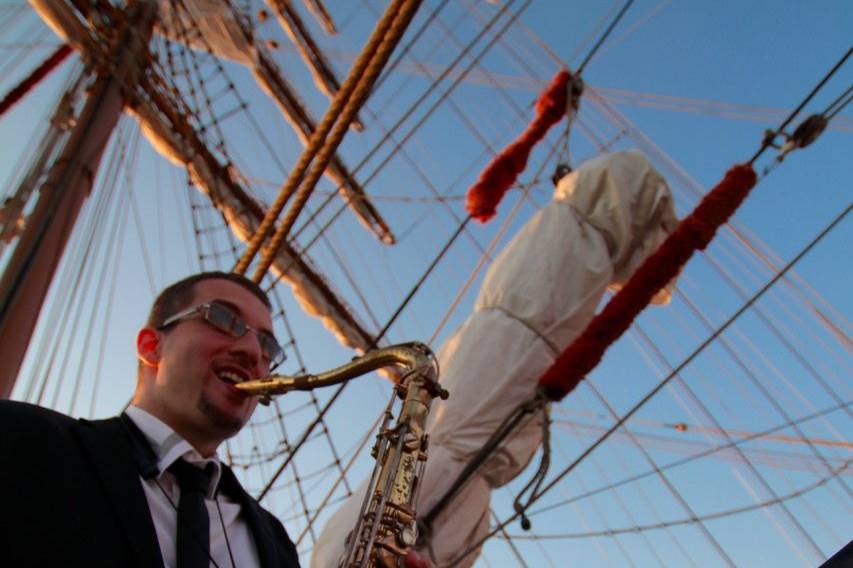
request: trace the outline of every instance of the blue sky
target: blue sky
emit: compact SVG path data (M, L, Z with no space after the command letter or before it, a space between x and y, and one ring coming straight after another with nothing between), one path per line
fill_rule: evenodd
M584 80L696 182L691 185L658 153L651 158L672 184L681 216L734 164L750 158L767 128L779 125L778 112L792 109L850 46L853 14L845 2L663 2L638 0L584 72ZM500 149L531 119L531 102L559 65L539 44L545 44L562 62L576 66L616 4L594 1L532 2L472 76L468 76L405 145L409 160L398 155L366 186L402 242L393 250L378 244L345 212L309 254L371 329L368 305L381 326L457 226L452 215L463 216L460 196L489 159L481 137ZM845 400L850 400L850 354L802 298L806 297L849 334L851 224L848 218L796 266L800 292L781 286L758 303L762 313L750 313L682 375L691 390L675 385L640 411L632 428L646 435L674 435L665 425L680 422L713 428L690 395L694 393L726 429L753 432L780 424L779 414L748 379L750 370L793 418L833 405L832 397L814 376L826 381ZM74 346L64 366L59 356L49 374L44 402L78 415L87 415L97 367L101 368L94 415L110 416L129 399L134 379L133 336L156 289L199 267L184 175L154 155L141 139L135 166L114 184L117 202L130 199L126 215L112 213L104 223L127 218L115 239L118 269L87 268L89 276L118 275L112 303L109 280L98 296L94 283L70 305L96 327L87 354L81 357L86 325L62 336ZM619 414L625 411L706 337L772 275L724 230L705 257L694 259L679 283L686 296L708 320L706 327L684 299L648 312L590 377ZM852 201L853 109L811 147L794 153L760 183L734 218L734 225L767 245L784 265ZM470 226L388 335L392 341L435 338L436 348L468 315L483 271L471 273L503 223L508 227L497 248L551 196L548 179L534 185L514 217L509 217L521 194L512 191L492 224ZM498 9L492 2L454 2L411 52L415 55L377 91L362 114L368 130L347 136L340 153L353 168L431 82L425 74L446 68L473 36ZM518 545L530 565L563 565L564 558L591 565L685 565L722 565L720 557L695 525L612 537L566 538ZM650 479L534 517L536 534L580 533L684 518L684 512L659 480ZM777 506L769 513L751 512L707 522L707 528L740 565L815 566L819 558ZM673 470L671 481L700 515L749 504L764 497L747 469L731 461L709 458ZM34 144L30 141L69 72L68 63L4 118L0 127L0 178L14 180ZM849 526L851 505L834 480L789 503L824 556L839 548L846 535L827 527ZM280 295L297 344L286 369L325 370L352 357L281 288ZM623 440L612 439L545 501L546 505L649 467L642 455ZM354 384L329 418L329 428L340 452L349 450L374 419L388 393L387 383L377 377ZM222 126L232 155L260 196L269 201L284 176L243 114ZM341 30L338 38L326 38L312 20L311 27L342 77L370 30L380 2L328 2ZM302 146L244 69L228 63L225 67L286 170L294 163ZM555 411L555 417L575 423L555 429L555 472L593 440L576 425L607 426L611 420L584 386ZM588 97L569 141L575 163L596 153L596 137L617 138L615 148L643 146L639 135L619 136L621 125ZM8 38L3 51L23 62L0 81L5 93L57 43L48 32L30 37L42 43L32 52L17 47L28 25L40 29L31 13L0 29ZM238 461L273 455L283 434L264 411L255 427L229 449ZM316 471L329 461L329 447L321 436L310 444L284 478L318 480L309 498L315 505L331 482ZM326 105L295 52L282 46L274 56L318 118ZM760 464L759 470L777 494L786 494L820 480L820 473ZM850 415L837 412L801 426L814 439L851 439ZM291 505L298 500L292 480L267 501L298 535L305 521ZM313 415L311 399L294 395L281 403L291 441ZM713 106L702 101L748 106L749 120L660 108L677 102L696 108ZM804 111L820 111L853 81L853 63L848 63ZM554 165L546 150L559 139L555 128L519 180L528 183L540 165L548 177ZM784 459L773 452L807 452L803 445L752 441L758 460ZM497 540L487 546L484 566L517 566L506 544ZM648 442L658 465L684 456L668 442ZM281 459L272 457L245 475L259 488ZM228 248L223 232L200 241L202 252ZM850 459L849 447L818 446L828 460ZM17 395L21 398L40 356L31 352ZM501 488L493 501L499 516L507 515L512 498ZM389 151L383 148L356 176L364 181ZM439 96L433 93L400 130L405 133ZM82 375L79 400L70 407L74 381L58 380L78 372ZM451 196L445 204L436 202L414 163L437 191ZM287 44L271 20L258 33ZM356 480L372 465L364 450L351 479ZM412 28L416 29L438 2L426 2ZM448 309L469 277L473 282L454 310ZM201 209L196 221L205 227L218 219ZM768 312L782 340L761 321ZM4 17L23 3L3 2ZM729 349L741 354L747 369L739 368ZM304 247L316 230L308 228L299 240ZM505 88L501 91L482 78L482 71ZM731 273L737 285L728 286L720 271ZM644 338L664 351L659 359ZM279 334L287 336L285 322L277 319ZM689 442L708 441L691 432ZM330 219L336 205L318 217ZM333 189L325 179L318 191ZM125 140L134 139L131 122ZM319 208L321 194L308 207ZM310 535L299 547L310 549Z

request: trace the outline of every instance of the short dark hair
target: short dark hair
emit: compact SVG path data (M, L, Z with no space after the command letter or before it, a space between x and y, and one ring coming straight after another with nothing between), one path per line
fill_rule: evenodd
M153 303L146 322L146 327L157 328L167 319L179 311L188 307L194 296L195 285L199 282L207 280L227 280L242 286L251 292L271 310L271 304L267 295L260 286L251 280L240 274L217 271L211 271L195 274L183 279L165 288L157 297Z

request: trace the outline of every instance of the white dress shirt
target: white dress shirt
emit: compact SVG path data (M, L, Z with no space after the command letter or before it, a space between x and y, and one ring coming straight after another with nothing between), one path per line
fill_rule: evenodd
M225 495L216 495L222 466L217 456L205 459L185 440L159 419L138 407L130 406L125 412L146 437L157 457L157 464L160 473L148 480L140 478L155 527L164 565L168 568L176 568L177 508L180 497L180 491L176 478L167 470L170 465L180 458L202 467L213 464L210 488L205 498L210 524L210 544L211 566L222 568L260 568L257 550L250 530L245 520L240 514L241 505Z

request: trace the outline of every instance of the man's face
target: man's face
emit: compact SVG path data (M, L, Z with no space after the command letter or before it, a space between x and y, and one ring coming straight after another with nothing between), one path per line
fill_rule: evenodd
M180 321L160 332L160 348L156 376L147 386L156 401L156 415L188 440L223 440L237 433L248 420L256 407L257 398L243 394L223 375L237 376L243 380L260 379L268 373L270 363L263 358L256 334L250 330L241 337L236 338L210 325L200 314ZM186 308L213 301L226 305L255 330L271 332L272 327L269 309L251 292L237 283L221 279L211 279L195 283L193 300Z

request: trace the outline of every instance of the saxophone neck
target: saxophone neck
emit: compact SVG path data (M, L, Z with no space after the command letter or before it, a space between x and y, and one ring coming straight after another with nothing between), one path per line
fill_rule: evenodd
M371 351L343 365L321 374L285 375L272 375L264 379L248 381L235 385L239 390L268 400L270 396L282 394L296 390L305 391L339 384L382 368L392 366L405 368L405 372L400 382L406 382L408 376L413 375L421 377L427 390L435 397L447 398L447 392L438 385L438 363L431 349L418 341L389 346Z

